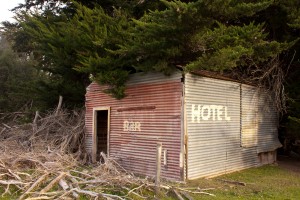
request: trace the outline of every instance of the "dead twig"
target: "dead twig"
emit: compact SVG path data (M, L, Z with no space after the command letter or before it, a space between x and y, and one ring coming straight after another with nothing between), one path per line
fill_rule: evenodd
M38 180L31 185L31 187L20 196L19 199L20 200L24 199L27 195L29 193L34 190L34 189L38 187L38 185L42 183L47 177L49 174L50 173L45 173L45 174L41 176Z
M211 196L215 196L216 195L207 192L201 191L201 188L200 191L193 191L182 188L180 188L178 187L177 189L182 191L194 194L203 194Z
M26 198L26 200L45 200L54 199L55 197L41 196L37 197Z
M66 174L62 172L63 173L58 174L60 175L58 176L49 183L45 188L40 191L40 193L44 193L49 191L52 187L64 177L66 176Z
M246 183L244 182L236 181L221 179L219 179L220 181L232 184L237 185L246 186Z
M176 196L179 200L184 200L184 199L176 189L173 189L173 191Z
M143 184L139 186L130 190L127 194L126 196L128 196L128 195L136 190L137 190L145 186L145 184Z
M187 192L181 191L180 192L183 196L189 200L193 200L193 199Z
M13 128L8 125L4 123L2 123L2 125L9 129Z
M60 179L59 182L59 184L63 189L64 190L66 191L67 190L70 188L66 181L64 179Z
M59 96L59 101L58 105L56 109L55 116L57 116L58 115L62 105L63 97L61 96Z
M9 180L5 181L4 180L0 180L0 184L5 185L26 185L29 183L24 183L20 181L13 180Z

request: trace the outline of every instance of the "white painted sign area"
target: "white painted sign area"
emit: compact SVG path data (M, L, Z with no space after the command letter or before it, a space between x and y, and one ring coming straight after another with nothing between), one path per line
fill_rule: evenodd
M232 119L228 116L227 107L228 106L216 105L198 105L192 104L192 123L199 123L202 121L206 121L210 120L215 121L221 121L226 120L224 121L229 121Z
M141 131L141 124L140 122L124 121L123 124L123 130L126 131Z

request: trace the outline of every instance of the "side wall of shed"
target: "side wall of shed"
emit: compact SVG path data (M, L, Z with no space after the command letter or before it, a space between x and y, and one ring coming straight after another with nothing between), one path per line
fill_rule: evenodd
M274 151L281 146L278 137L278 115L271 95L265 91L248 85L242 85L241 89L242 89L241 93L242 99L241 105L242 109L241 133L242 137L242 147L257 146L257 153L270 152Z
M222 174L236 170L257 165L257 159L256 148L241 148L240 130L241 110L240 104L241 100L240 89L240 84L233 82L203 77L191 74L187 74L185 80L185 104L186 116L187 154L187 178L192 179Z
M185 100L184 100L186 120L185 124L186 128L185 130L187 150L187 178L190 179L213 176L260 165L258 154L262 152L271 152L280 147L277 130L277 114L269 96L265 93L252 86L244 85L239 83L211 78L190 74L186 74L185 79Z
M158 74L134 75L127 84L126 95L125 99L117 100L108 95L103 92L104 88L96 83L92 83L87 89L86 98L86 143L87 149L91 154L93 142L92 140L93 130L93 108L98 107L110 107L109 147L108 151L110 157L115 159L127 170L135 173L152 177L155 175L156 163L156 150L157 142L162 142L163 152L166 152L166 162L162 157L162 163L167 163L162 168L162 177L171 180L181 180L183 170L180 166L181 139L181 125L182 121L181 116L182 83L181 81L182 75L178 73L168 77ZM130 128L131 124L139 124L138 128Z
M258 114L259 112L258 121L258 142L257 153L269 152L274 151L278 148L282 146L278 138L278 121L279 123L278 117L279 119L278 114L274 105L272 98L267 92L263 91L259 91L258 108Z

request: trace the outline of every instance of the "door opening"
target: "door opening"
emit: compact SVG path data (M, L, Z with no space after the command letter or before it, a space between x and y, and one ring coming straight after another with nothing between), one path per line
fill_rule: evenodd
M107 155L108 154L108 150L109 124L109 109L104 110L100 109L102 110L94 110L94 125L93 150L93 162L99 161L101 158L100 153L102 152Z

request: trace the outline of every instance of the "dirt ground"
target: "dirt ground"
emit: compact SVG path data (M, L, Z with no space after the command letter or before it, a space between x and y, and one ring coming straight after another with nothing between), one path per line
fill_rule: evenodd
M277 162L279 166L280 167L289 170L293 171L294 172L300 173L300 157L299 155L295 153L292 153L288 156L280 155L279 154L277 158Z

